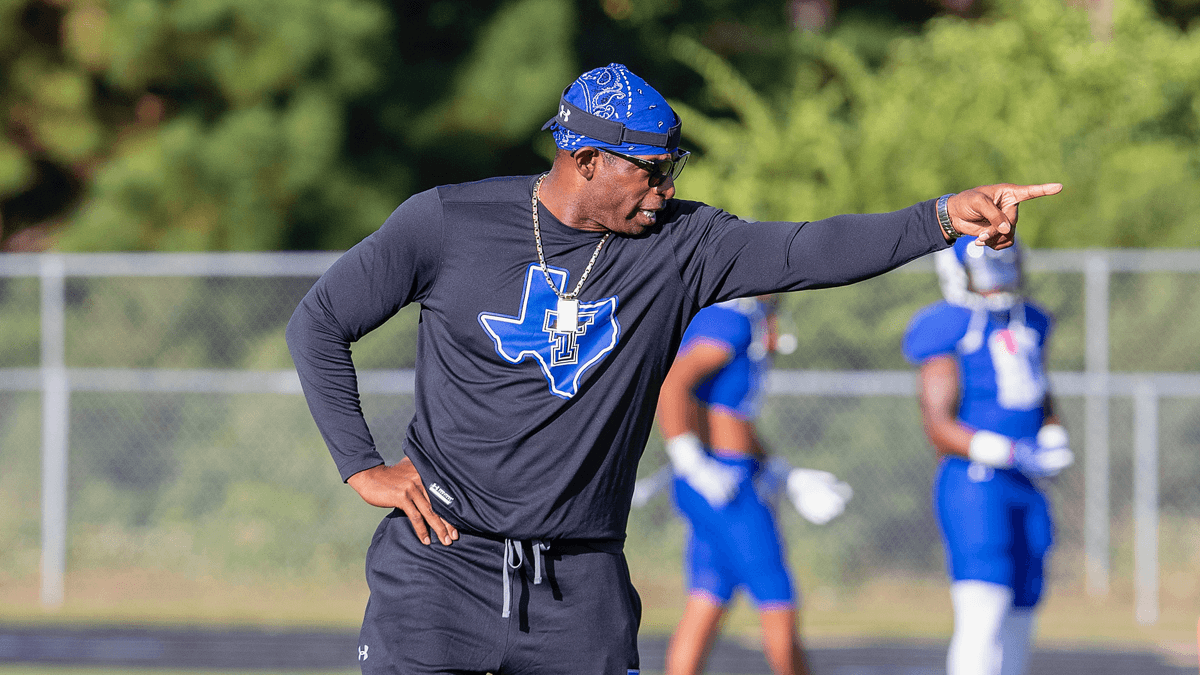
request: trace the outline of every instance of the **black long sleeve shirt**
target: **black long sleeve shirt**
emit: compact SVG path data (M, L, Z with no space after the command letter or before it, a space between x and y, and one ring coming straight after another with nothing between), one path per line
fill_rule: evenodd
M737 297L842 285L872 277L947 245L937 224L933 200L887 214L839 216L815 222L749 222L702 203L670 199L654 227L640 237L611 236L580 293L579 328L570 334L555 330L556 297L538 264L532 227L531 198L534 175L439 187L410 197L378 230L347 252L321 277L294 312L286 336L311 411L343 478L383 463L362 414L349 346L411 302L421 303L416 366L415 412L402 447L422 477L436 511L461 529L516 539L624 539L638 461L650 434L660 386L692 316L703 306ZM541 206L539 213L544 250L553 282L565 293L573 289L602 234L570 229Z

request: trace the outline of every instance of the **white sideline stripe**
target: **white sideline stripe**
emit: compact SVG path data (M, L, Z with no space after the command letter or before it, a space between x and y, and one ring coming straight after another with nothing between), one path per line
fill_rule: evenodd
M133 369L74 369L67 369L68 388L72 391L97 392L272 394L302 394L298 377L293 370L258 371ZM852 371L775 370L768 375L767 394L775 396L845 396L849 397L894 396L909 397L915 395L916 373L908 370ZM1050 374L1052 391L1058 396L1082 396L1093 393L1132 397L1147 386L1160 397L1200 397L1200 373L1112 373L1105 379L1077 372L1054 372ZM415 389L415 372L411 369L363 370L358 373L360 393L365 394L412 395ZM42 372L35 368L0 368L0 391L38 392L42 390Z

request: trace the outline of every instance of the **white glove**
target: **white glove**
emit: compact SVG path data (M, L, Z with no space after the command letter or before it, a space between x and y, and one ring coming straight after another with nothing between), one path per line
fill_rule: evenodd
M636 507L642 507L660 491L668 485L672 479L672 472L670 467L663 467L652 475L646 478L636 480L631 506Z
M1074 463L1074 454L1069 448L1069 438L1065 428L1058 424L1047 424L1040 429L1036 437L1037 447L1036 457L1041 476L1050 477L1054 476Z
M973 434L970 441L968 451L968 458L973 461L996 468L1010 468L1014 466L1015 444L1014 439L997 433L981 429Z
M852 488L844 482L840 481L831 473L824 471L800 468L794 468L788 475L786 485L789 498L802 517L815 524L823 525L842 513L853 494Z
M720 508L733 499L737 492L741 474L738 470L720 463L706 453L698 437L692 433L685 433L667 440L665 446L675 473L683 479L715 508Z
M1015 440L1007 436L984 430L976 432L971 438L968 455L971 460L997 468L1016 468L1026 475L1036 477L1053 477L1074 462L1074 455L1067 446L1068 440L1066 432L1059 424L1045 425L1039 432L1036 443L1026 439Z

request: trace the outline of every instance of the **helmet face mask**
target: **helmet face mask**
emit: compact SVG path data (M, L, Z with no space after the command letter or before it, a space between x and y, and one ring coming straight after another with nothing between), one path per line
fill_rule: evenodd
M957 243L955 247L956 254L966 271L969 290L974 293L985 294L1000 292L1016 293L1020 290L1022 280L1021 257L1020 250L1016 245L1002 250L995 250L985 246L967 245L960 247Z
M937 257L937 268L944 296L950 303L968 306L980 306L998 310L1007 309L1019 301L1023 279L1022 251L1018 243L1001 251L974 244L974 237L963 237L956 242L953 248L940 252Z

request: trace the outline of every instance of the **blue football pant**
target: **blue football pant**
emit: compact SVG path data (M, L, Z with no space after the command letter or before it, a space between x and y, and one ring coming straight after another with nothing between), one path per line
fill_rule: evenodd
M725 506L715 509L681 478L674 481L675 505L690 524L686 552L689 592L704 594L720 605L728 604L738 586L745 588L760 609L775 609L795 606L795 595L774 513L755 490L754 480L760 468L759 460L746 456L713 455L716 460L743 472L737 495Z
M1045 559L1052 545L1053 535L1048 503L1042 492L1018 471L993 469L964 459L944 458L939 468L934 489L935 509L946 549L948 570L953 581L980 580L1007 586L1014 591L1013 607L1035 607L1043 592Z

